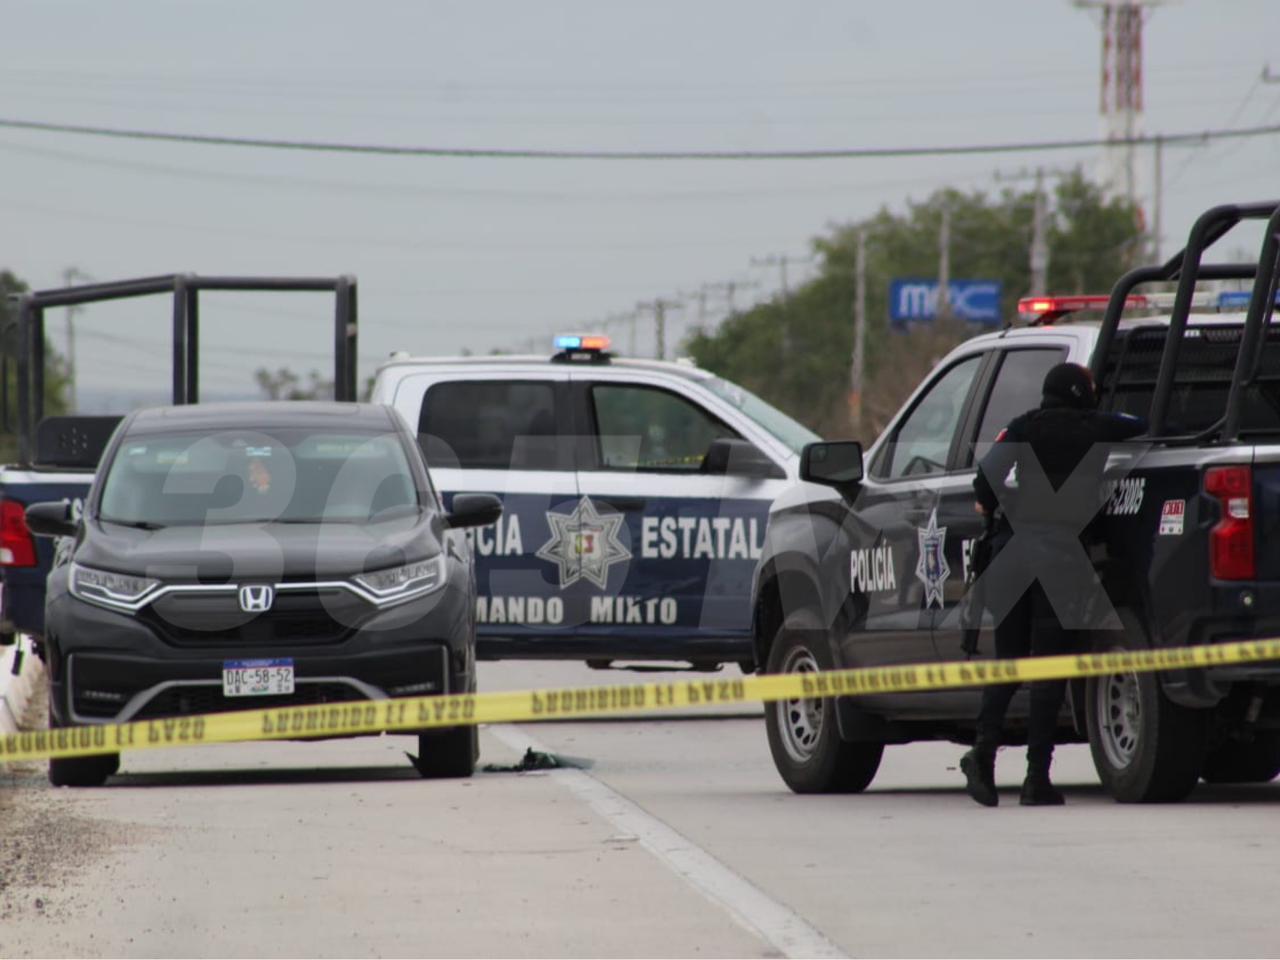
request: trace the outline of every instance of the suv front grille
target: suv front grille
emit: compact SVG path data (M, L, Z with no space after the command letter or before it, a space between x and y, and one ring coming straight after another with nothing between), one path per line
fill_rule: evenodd
M277 591L271 610L263 613L246 613L241 610L236 592L194 593L175 592L164 595L138 613L138 618L149 626L166 642L179 647L217 647L226 648L283 645L295 646L337 644L348 638L374 611L368 603L349 591L339 588L317 588L308 590Z

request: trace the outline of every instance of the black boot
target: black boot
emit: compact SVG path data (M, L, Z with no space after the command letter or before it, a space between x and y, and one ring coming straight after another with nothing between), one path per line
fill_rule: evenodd
M1024 806L1055 805L1065 805L1065 796L1050 782L1048 761L1047 762L1029 763L1027 776L1024 782L1020 797L1020 804Z
M966 790L972 799L985 806L994 807L998 805L999 798L994 781L994 769L997 740L979 731L974 748L962 756L960 763L960 767L966 778Z

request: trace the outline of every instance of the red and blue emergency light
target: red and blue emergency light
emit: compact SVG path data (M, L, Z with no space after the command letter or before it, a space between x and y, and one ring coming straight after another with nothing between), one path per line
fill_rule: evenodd
M558 351L586 351L603 352L608 351L611 344L610 337L603 335L559 335L554 338L554 348Z

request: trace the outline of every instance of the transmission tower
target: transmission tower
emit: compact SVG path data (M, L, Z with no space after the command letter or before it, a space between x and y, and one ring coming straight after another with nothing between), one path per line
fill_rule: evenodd
M1147 10L1161 4L1162 0L1073 0L1076 7L1099 10L1101 31L1100 111L1104 138L1110 141L1124 141L1103 148L1099 179L1110 194L1123 196L1136 208L1139 204L1134 138L1139 135L1140 118L1143 111L1143 66L1142 29Z

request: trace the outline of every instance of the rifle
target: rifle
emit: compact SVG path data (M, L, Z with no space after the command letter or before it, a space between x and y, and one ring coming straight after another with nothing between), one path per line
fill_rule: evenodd
M990 565L997 550L996 539L999 510L985 514L983 534L973 542L966 580L967 589L961 614L962 631L961 650L969 658L979 653L978 641L985 604L986 587L982 580L982 575Z

